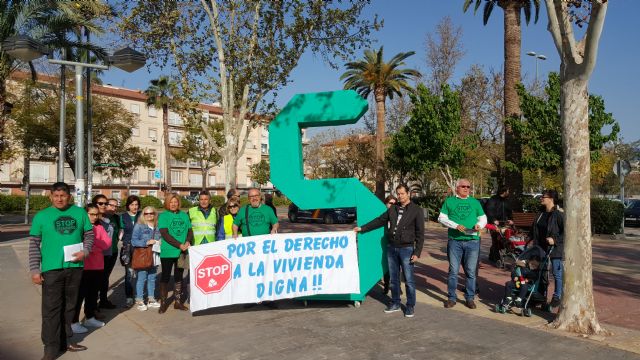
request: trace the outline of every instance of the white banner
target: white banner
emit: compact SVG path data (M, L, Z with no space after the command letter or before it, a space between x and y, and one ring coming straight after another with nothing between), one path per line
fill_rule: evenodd
M190 281L190 308L192 312L214 307L243 303L249 303L322 294L347 294L360 293L356 238L354 231L297 233L240 237L235 240L227 240L189 247Z

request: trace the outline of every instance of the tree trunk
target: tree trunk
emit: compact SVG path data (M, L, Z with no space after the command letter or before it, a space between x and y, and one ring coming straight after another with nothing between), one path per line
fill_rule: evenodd
M565 264L563 284L564 288L559 313L552 326L558 329L585 334L596 334L604 332L597 320L593 296L590 203L590 162L588 116L588 101L587 80L567 78L561 80L561 113L564 165L564 197L565 214L564 237L564 260Z
M225 193L232 189L237 189L237 166L238 160L237 145L229 144L231 136L227 136L227 145L224 149L224 156L225 178ZM236 141L238 139L233 139L232 141Z
M165 194L169 194L172 190L171 173L171 167L170 163L171 157L169 142L169 133L168 118L169 112L168 105L164 104L162 108L163 112L163 136L164 140L165 160L165 183L166 189Z
M24 225L29 223L30 198L30 153L25 148L25 152L23 162L23 173L24 175L23 180L23 184L25 191L25 202L24 221Z
M206 191L207 187L208 175L208 169L204 168L201 167L202 179L202 183L201 181L202 186L201 190L204 191Z
M514 116L519 118L521 114L518 95L516 89L516 85L521 82L521 65L520 61L521 39L520 5L515 1L504 1L499 4L503 8L504 18L504 112L505 118ZM522 210L522 203L518 200L523 190L523 180L522 173L518 171L511 171L506 169L503 182L511 191L514 210ZM517 142L511 126L504 125L505 160L512 163L518 163L521 158L521 147Z
M2 73L0 77L0 159L3 159L5 153L8 149L8 145L7 138L5 132L6 122L8 119L7 99L6 82L5 84L7 74L5 75L4 68L0 70Z
M385 95L381 89L376 89L375 92L376 109L377 125L375 142L376 146L376 158L375 191L375 195L382 201L385 199L385 185L384 162L384 146L383 142L385 137Z

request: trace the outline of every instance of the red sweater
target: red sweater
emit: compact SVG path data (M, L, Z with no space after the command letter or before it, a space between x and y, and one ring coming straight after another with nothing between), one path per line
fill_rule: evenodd
M109 249L112 244L112 239L108 235L104 228L101 224L93 225L93 230L95 238L91 252L88 257L84 261L84 270L104 270L104 260L103 251Z

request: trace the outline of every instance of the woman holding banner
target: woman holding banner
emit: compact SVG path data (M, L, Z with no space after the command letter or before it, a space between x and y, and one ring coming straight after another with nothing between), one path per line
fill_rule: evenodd
M183 303L182 295L183 273L183 268L178 267L178 259L182 253L186 253L188 249L193 241L193 234L189 217L185 212L180 211L180 198L175 194L168 194L165 199L164 206L166 210L159 215L158 226L162 239L160 256L162 271L160 285L160 302L159 314L165 313L169 305L168 299L168 283L170 279L172 268L174 269L174 309L187 310L187 307Z

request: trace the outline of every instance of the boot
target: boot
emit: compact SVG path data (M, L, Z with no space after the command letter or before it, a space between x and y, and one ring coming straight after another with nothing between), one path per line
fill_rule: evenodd
M174 309L183 310L188 310L188 308L183 304L182 295L182 283L181 281L179 282L175 282L174 293L174 299L175 297L174 304Z
M158 309L158 313L161 314L165 313L169 305L169 303L167 299L168 295L167 283L161 282L160 283L159 289L160 293L160 308Z

